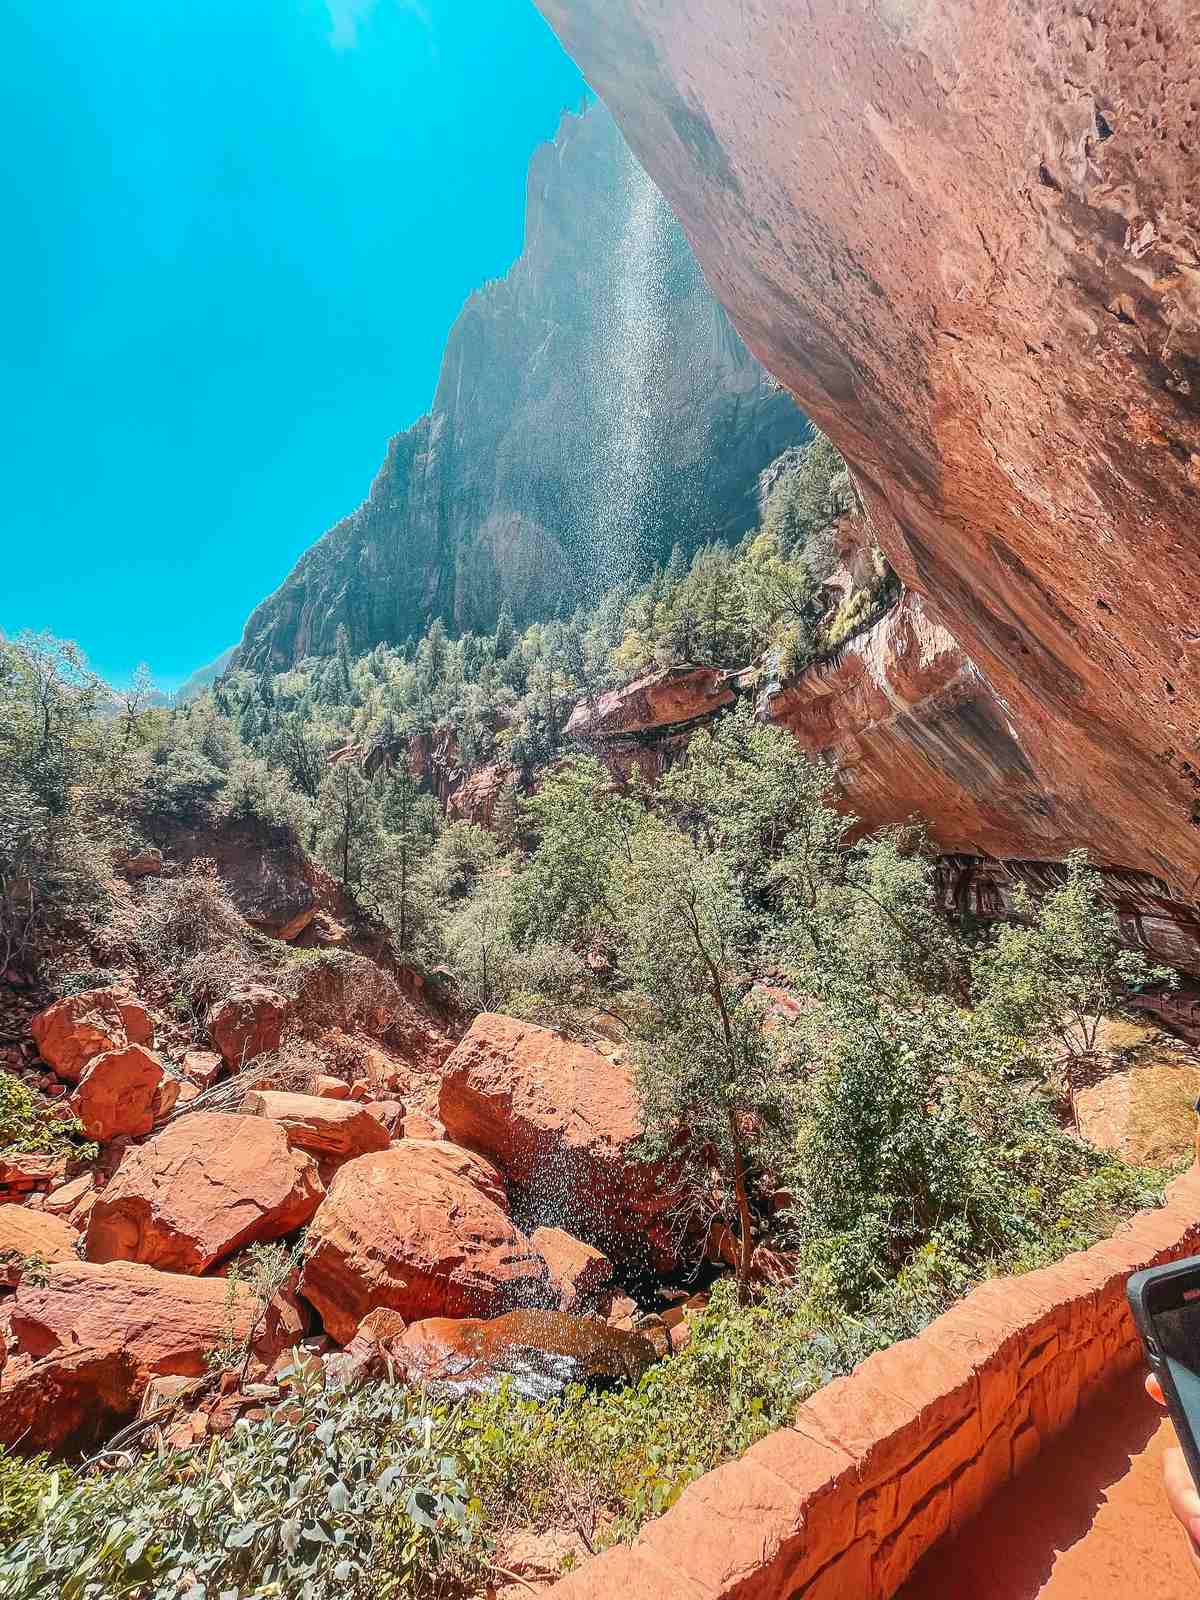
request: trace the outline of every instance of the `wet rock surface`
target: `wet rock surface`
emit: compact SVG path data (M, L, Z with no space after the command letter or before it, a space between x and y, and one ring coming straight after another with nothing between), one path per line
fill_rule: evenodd
M331 1336L348 1344L365 1315L379 1306L394 1310L408 1321L431 1316L489 1316L520 1304L548 1305L552 1294L546 1265L511 1219L499 1175L477 1156L434 1141L403 1140L386 1150L358 1157L340 1168L306 1235L301 1290L320 1313Z
M635 1382L658 1357L650 1341L636 1333L616 1330L597 1319L536 1310L513 1312L490 1320L434 1318L415 1323L392 1347L409 1380L448 1396L496 1392L506 1381L515 1395L532 1400L546 1400L561 1394L574 1383L606 1388L617 1382Z
M478 1016L446 1064L439 1099L440 1118L451 1138L484 1154L503 1171L522 1213L536 1225L560 1227L603 1251L618 1267L667 1270L676 1264L679 1240L670 1220L676 1198L670 1176L661 1168L638 1160L634 1153L642 1122L630 1071L592 1049L545 1028L495 1013Z

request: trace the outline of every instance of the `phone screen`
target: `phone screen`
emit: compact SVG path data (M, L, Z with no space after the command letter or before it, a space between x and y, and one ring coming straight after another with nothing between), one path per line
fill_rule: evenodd
M1154 1333L1162 1356L1168 1367L1180 1400L1195 1431L1200 1424L1200 1285L1180 1290L1178 1296L1182 1303L1167 1308L1155 1309L1152 1314Z

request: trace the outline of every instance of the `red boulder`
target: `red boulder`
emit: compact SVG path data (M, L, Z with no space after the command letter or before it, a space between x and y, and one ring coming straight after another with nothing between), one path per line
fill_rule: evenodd
M496 1178L477 1157L438 1142L402 1141L386 1150L356 1158L341 1167L307 1232L301 1290L322 1315L327 1331L342 1344L350 1342L363 1318L377 1307L389 1307L407 1320L434 1315L491 1315L515 1304L545 1304L552 1293L543 1262L511 1220Z
M202 1112L183 1115L147 1143L130 1151L89 1211L85 1253L92 1262L140 1261L171 1271L198 1274L248 1244L276 1239L295 1230L311 1218L325 1192L310 1154L290 1148L283 1127L262 1117Z

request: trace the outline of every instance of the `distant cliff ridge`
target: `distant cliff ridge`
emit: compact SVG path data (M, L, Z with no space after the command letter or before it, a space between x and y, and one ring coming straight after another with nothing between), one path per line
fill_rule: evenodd
M781 450L807 436L807 424L790 397L778 390L748 353L708 290L677 223L626 149L607 111L597 106L564 117L555 141L536 150L528 174L525 250L507 275L472 294L449 334L432 411L392 441L366 502L318 541L247 622L238 663L260 671L333 650L338 625L345 622L354 651L420 634L437 615L455 629L491 629L504 597L521 623L590 597L622 578L644 554L665 555L677 539L689 550L714 537L737 537L756 520L756 476Z

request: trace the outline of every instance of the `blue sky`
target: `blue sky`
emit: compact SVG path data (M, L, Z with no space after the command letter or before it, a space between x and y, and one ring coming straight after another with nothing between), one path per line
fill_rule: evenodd
M143 658L168 688L237 639L246 616L318 534L363 499L389 436L428 408L445 333L471 288L505 271L520 248L528 155L584 97L584 83L529 0L6 0L0 41L0 207L5 237L0 273L0 629L42 628L80 641L99 671L119 681Z

